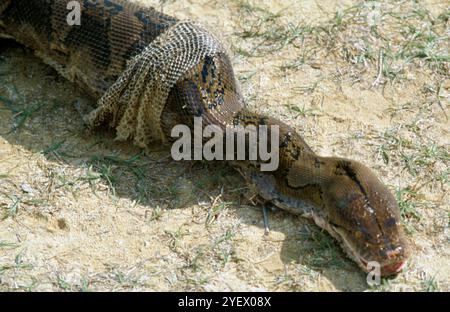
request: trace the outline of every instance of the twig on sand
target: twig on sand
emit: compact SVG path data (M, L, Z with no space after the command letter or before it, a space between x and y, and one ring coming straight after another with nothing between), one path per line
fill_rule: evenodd
M381 82L383 73L383 50L381 47L379 51L378 62L378 74L376 78L373 82L371 86L371 88L377 87Z

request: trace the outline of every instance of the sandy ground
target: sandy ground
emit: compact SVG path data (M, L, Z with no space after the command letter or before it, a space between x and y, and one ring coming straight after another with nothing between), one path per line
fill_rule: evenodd
M85 136L81 119L72 104L84 95L25 49L8 41L0 43L0 290L120 291L124 290L255 291L450 291L449 122L449 8L444 1L401 1L392 6L389 2L321 1L161 1L143 1L177 17L198 20L219 34L233 55L235 70L250 106L293 125L319 154L352 158L364 162L375 171L396 195L414 252L405 272L392 279L384 279L379 287L368 287L365 276L328 235L307 220L279 211L270 213L271 234L264 237L261 207L255 206L247 199L251 193L240 177L223 163L179 163L171 160L168 151L155 147L144 153L127 142L115 142L111 131Z

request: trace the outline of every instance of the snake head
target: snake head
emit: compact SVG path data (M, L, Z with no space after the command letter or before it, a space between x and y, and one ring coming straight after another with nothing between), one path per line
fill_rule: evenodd
M401 223L400 210L396 200L392 194L369 168L358 162L339 158L329 158L319 157L313 154L304 155L301 160L291 163L288 170L282 170L277 177L266 173L248 172L248 165L242 174L257 187L263 199L286 211L293 213L312 217L316 224L330 233L339 243L348 256L356 262L365 272L369 272L379 267L381 276L395 275L403 269L410 254L409 244L404 234Z
M344 159L333 159L333 177L324 183L322 198L325 210L324 219L316 220L316 224L322 222L324 227L340 242L343 248L351 258L355 260L363 270L367 272L372 269L367 267L374 261L380 265L380 272L382 276L394 275L400 272L403 268L409 255L409 247L401 226L400 211L396 200L392 194L381 182L372 171L360 163Z

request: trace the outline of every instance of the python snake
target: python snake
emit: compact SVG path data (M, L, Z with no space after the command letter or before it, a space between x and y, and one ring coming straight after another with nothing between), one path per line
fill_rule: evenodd
M228 55L216 37L194 22L184 22L149 8L122 0L83 0L78 2L81 8L80 25L68 24L68 0L0 0L0 36L13 39L34 50L36 54L66 78L75 83L98 102L98 107L84 119L92 130L106 124L116 129L119 139L133 139L136 144L145 147L153 140L170 138L170 131L177 123L192 126L194 116L203 118L203 125L216 125L225 129L234 125L279 126L279 168L271 173L258 170L259 162L243 161L232 162L250 183L256 186L261 201L290 212L312 218L316 224L337 240L345 252L365 271L369 270L368 263L375 260L380 264L382 276L394 275L402 270L410 253L409 244L402 229L399 208L395 198L370 169L358 162L348 159L317 156L292 127L276 119L253 112L246 107Z

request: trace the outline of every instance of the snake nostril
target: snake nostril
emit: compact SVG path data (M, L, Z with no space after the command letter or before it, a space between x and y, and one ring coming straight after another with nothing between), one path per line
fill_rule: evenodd
M402 247L396 247L398 248L388 250L385 252L387 257L389 258L387 259L393 259L399 256L402 252Z

